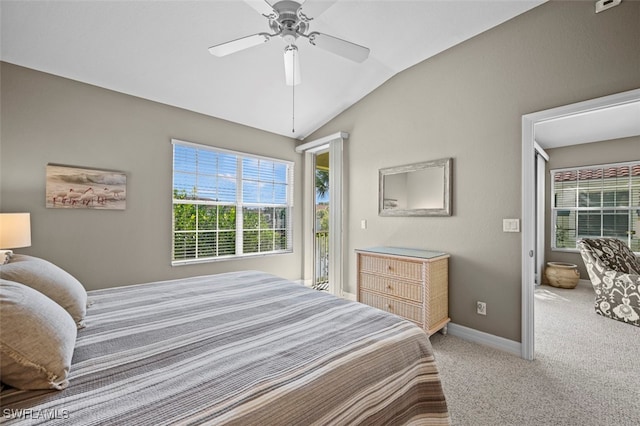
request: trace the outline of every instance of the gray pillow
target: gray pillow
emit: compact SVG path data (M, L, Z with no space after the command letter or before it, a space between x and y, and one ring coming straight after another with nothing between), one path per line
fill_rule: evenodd
M67 378L71 364L77 332L76 325L67 311L46 296L33 289L18 283L0 279L0 307L2 326L0 337L0 381L15 388L27 390L40 389L64 389L69 383Z
M87 293L81 283L71 275L57 266L43 259L25 255L14 254L8 264L0 266L0 278L20 283L37 290L51 299L67 310L77 325L77 329L85 326L84 319L86 314L87 300Z

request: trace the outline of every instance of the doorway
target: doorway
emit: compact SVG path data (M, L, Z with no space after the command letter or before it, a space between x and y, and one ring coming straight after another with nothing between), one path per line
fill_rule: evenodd
M314 181L315 191L315 196L314 201L315 205L314 238L314 276L312 286L315 290L328 291L329 287L329 280L330 260L329 251L330 191L330 155L328 151L324 151L315 154L315 177Z
M326 291L337 296L343 297L344 270L343 223L344 219L343 198L344 167L343 162L344 153L343 149L345 140L350 136L345 132L340 132L299 145L294 149L299 153L304 153L305 159L303 202L303 245L304 249L303 264L303 282L312 288L315 280L316 262L316 252L315 248L316 240L316 163L322 164L323 153L327 153L328 167L328 180L330 187L328 198L328 266L328 281L326 285Z
M585 133L584 139L574 138L571 143L564 143L565 146L597 141L599 139L585 139L597 133L600 141L639 135L637 115L633 112L627 116L619 113L618 107L633 105L640 105L640 89L637 89L612 95L524 115L522 117L522 217L521 300L522 305L521 330L521 357L528 360L534 360L535 331L534 326L534 295L536 279L537 260L544 256L544 248L537 247L538 233L545 231L536 226L536 218L538 213L536 199L537 195L536 186L536 147L542 133L545 132L547 137L552 133L560 135L569 129L580 136L585 126L554 126L559 122L568 119L585 119L592 123L602 123L602 125ZM596 119L595 113L599 117L615 111L616 120ZM621 129L628 133L621 134ZM621 116L624 122L620 122Z

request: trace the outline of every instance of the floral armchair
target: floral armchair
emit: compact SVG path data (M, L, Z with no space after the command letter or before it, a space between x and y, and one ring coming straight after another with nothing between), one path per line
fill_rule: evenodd
M596 294L595 303L595 312L609 318L628 323L640 327L640 261L633 253L624 242L614 238L598 238L596 239L583 239L577 242L579 249Z

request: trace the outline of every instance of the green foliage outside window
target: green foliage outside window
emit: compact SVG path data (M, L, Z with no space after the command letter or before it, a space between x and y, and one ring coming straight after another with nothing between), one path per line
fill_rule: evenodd
M236 205L211 205L191 203L174 203L174 259L178 260L209 257L236 255ZM276 207L262 207L258 208L243 208L243 253L247 254L278 250L283 250L287 249L286 215L287 209ZM192 200L196 197L183 191L174 190L174 200Z
M315 169L315 186L317 197L325 200L329 193L329 170L321 169ZM320 202L316 207L316 230L321 232L324 231L328 231L329 227L329 217L328 202Z
M231 255L236 253L235 241L236 235L235 229L236 225L236 207L232 205L209 205L190 203L174 203L173 209L174 217L174 259L178 260L185 259ZM195 199L193 196L188 196L186 192L174 190L174 200L181 200Z
M327 208L321 208L316 210L316 221L317 231L329 231L329 212L327 204L321 206L326 207Z
M322 198L328 194L329 188L329 171L322 169L316 169L315 174L315 186L317 194Z

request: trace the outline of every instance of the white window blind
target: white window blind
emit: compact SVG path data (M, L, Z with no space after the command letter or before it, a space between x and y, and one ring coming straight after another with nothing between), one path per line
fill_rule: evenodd
M173 140L173 238L172 263L177 264L292 251L293 162L253 155Z
M552 248L562 250L575 250L577 241L583 238L613 237L622 240L635 252L640 252L640 162L631 162L596 166L551 170L552 212Z

